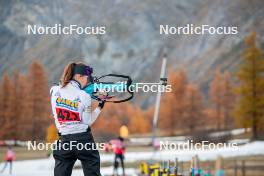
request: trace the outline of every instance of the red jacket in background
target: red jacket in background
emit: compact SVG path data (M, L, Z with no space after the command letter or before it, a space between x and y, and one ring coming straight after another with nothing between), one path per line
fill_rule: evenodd
M110 142L112 145L113 152L116 154L124 154L125 152L125 147L122 141L121 141L117 139L113 140L110 141Z
M6 161L11 161L15 160L15 154L13 150L9 149L6 153L5 158Z

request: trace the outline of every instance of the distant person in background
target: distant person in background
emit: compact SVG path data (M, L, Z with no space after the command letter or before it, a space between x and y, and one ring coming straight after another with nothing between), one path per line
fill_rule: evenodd
M3 169L2 168L1 173L3 173L8 164L10 165L9 172L11 175L12 173L12 163L15 159L15 153L11 147L9 146L5 156L5 163Z
M119 136L118 138L110 141L110 143L112 146L113 151L115 155L114 162L114 171L113 175L118 175L118 169L119 163L120 161L123 173L123 176L125 176L124 158L125 149L124 140L123 138Z

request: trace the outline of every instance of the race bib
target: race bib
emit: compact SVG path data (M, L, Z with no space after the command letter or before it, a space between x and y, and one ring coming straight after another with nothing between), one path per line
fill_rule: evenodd
M64 109L62 108L56 107L57 118L59 123L62 124L62 123L73 122L80 122L81 120L79 113L79 112L72 111L68 109Z

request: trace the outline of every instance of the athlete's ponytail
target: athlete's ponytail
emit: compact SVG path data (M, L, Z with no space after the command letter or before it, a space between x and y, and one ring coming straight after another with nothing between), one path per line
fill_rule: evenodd
M68 64L65 68L61 78L61 83L62 87L65 87L70 81L71 80L73 79L74 73L74 68L76 65L76 63L72 62Z
M92 74L92 68L89 68L91 67L85 65L84 63L80 62L74 63L76 62L70 62L65 68L61 78L61 82L60 82L62 86L62 88L66 86L73 78L76 73L79 74L85 75L89 73L89 75ZM80 66L86 69L84 70L83 70L80 72L81 71L77 69L80 67ZM88 71L87 73L86 67L89 67Z

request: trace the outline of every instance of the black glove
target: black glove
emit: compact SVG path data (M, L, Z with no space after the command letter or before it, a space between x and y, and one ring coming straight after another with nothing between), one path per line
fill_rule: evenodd
M105 102L105 100L100 100L98 106L99 107L101 108L99 109L103 109Z

